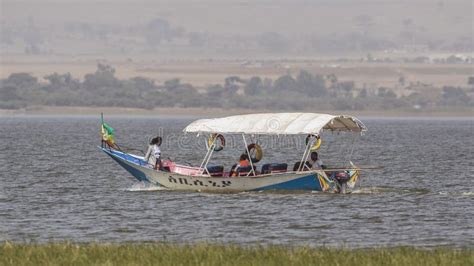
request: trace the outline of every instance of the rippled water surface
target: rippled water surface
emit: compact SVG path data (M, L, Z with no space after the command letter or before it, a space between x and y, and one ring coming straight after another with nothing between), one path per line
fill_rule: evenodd
M341 195L321 193L258 193L216 194L164 191L133 182L128 173L95 147L99 144L98 117L2 117L0 123L0 240L48 242L61 240L113 242L132 241L213 242L263 244L371 246L411 245L422 246L474 246L474 119L362 119L370 130L356 141L352 160L361 165L380 165L383 169L363 172L360 186L353 194ZM203 138L189 135L183 137L181 130L193 119L112 117L106 120L116 129L117 141L126 147L144 149L148 138L158 133L165 137L163 155L184 163L199 164L204 154ZM270 144L265 147L265 161L297 161L303 151L294 151L301 143L280 139L269 139ZM328 135L323 140L322 158L325 162L342 161L351 153L330 142L353 138L345 135ZM228 148L216 156L215 163L227 162L229 167L240 152L240 138L229 138Z

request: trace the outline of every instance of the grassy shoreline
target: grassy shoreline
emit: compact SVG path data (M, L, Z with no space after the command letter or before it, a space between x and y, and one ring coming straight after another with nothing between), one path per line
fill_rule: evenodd
M474 265L474 249L462 249L446 248L424 249L411 247L378 248L358 249L332 248L289 247L281 246L245 246L221 244L209 244L205 243L182 245L159 243L139 243L105 244L94 243L78 244L66 242L60 243L36 244L20 244L5 242L0 245L0 265L145 265L284 265L422 265Z
M72 107L66 106L62 107L58 106L32 106L22 109L12 110L0 109L0 116L75 116L98 115L102 112L108 116L190 116L197 117L195 116L215 117L251 113L276 112L292 112L288 111L250 109L234 109L212 108L156 108L151 110L147 109L118 107ZM443 109L428 111L402 110L375 110L357 111L319 110L310 110L301 112L314 112L334 114L346 114L364 117L472 117L474 114L474 109L463 108L456 110L451 109L447 110Z

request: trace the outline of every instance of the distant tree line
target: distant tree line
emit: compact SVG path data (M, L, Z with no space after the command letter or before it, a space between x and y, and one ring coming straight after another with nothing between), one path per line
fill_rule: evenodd
M0 81L0 109L16 109L34 105L55 106L92 106L131 107L151 109L157 107L209 107L284 110L377 110L409 108L421 109L444 107L474 106L473 89L474 77L469 77L467 84L472 87L447 87L418 90L407 96L400 96L391 88L380 87L375 89L356 88L354 81L339 81L336 75L316 75L303 70L294 76L287 74L273 80L256 76L246 79L236 76L228 76L222 84L215 84L199 89L190 84L182 82L178 79L167 80L162 84L157 84L151 79L143 77L136 77L128 79L118 79L115 75L115 69L109 65L98 64L96 72L85 75L82 81L74 77L69 73L61 74L55 73L45 76L43 81L27 73L13 73L7 78Z

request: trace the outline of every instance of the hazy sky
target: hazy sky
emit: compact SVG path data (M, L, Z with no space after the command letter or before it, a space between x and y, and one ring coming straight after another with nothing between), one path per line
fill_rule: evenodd
M94 1L90 0L31 0L27 1L17 0L2 0L2 21L9 23L18 23L29 17L33 17L37 23L53 23L76 22L99 23L128 25L146 22L157 17L165 18L175 25L196 31L227 32L244 33L248 32L273 31L285 33L316 31L323 32L327 30L335 32L353 26L353 18L359 15L367 15L373 18L375 24L382 26L388 31L393 27L399 28L404 19L412 19L415 25L430 31L472 31L473 16L472 1L466 0L433 1L429 0L412 0L408 1L380 0L375 1L361 0L288 0L180 0L140 1L122 0L118 1L106 0Z
M306 50L301 44L305 42L309 45L316 43L337 41L342 44L354 41L353 36L358 36L360 42L364 42L363 38L382 44L387 43L423 45L440 44L445 47L466 47L469 39L473 39L473 8L471 0L405 0L401 1L389 0L207 0L163 0L159 1L103 0L28 0L1 0L0 26L15 40L27 39L26 35L36 31L43 36L43 52L51 51L61 53L68 46L70 51L75 50L74 44L79 49L102 52L96 49L100 45L106 51L112 46L122 50L116 44L116 40L128 40L125 49L132 51L147 49L143 44L146 40L130 36L156 19L166 20L172 29L181 29L186 39L181 44L185 45L190 33L197 33L214 42L213 50L222 47L240 45L246 48L247 43L257 40L264 33L276 33L287 39L298 51ZM83 35L69 31L72 25L77 25L90 31ZM90 32L95 33L105 30L109 38L98 40L90 36ZM18 52L24 48L16 44L10 44L5 51ZM170 45L180 45L179 41ZM244 40L242 44L238 44L239 40ZM98 45L99 40L104 42Z

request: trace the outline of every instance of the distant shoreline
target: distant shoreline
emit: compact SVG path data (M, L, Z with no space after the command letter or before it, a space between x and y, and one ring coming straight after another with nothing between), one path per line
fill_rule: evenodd
M312 112L336 114L345 114L363 117L385 117L389 118L404 117L474 117L474 109L450 110L417 111L395 110L385 110L377 111L371 110L357 111L347 110L339 111L335 110L293 111L284 110L280 111L276 110L236 109L212 108L191 108L173 107L149 109L117 107L73 107L65 106L61 107L57 106L33 106L20 109L11 110L7 109L0 109L0 117L4 116L91 116L95 115L99 116L102 113L107 116L179 116L183 117L188 116L218 117L232 115L251 113L280 112Z

